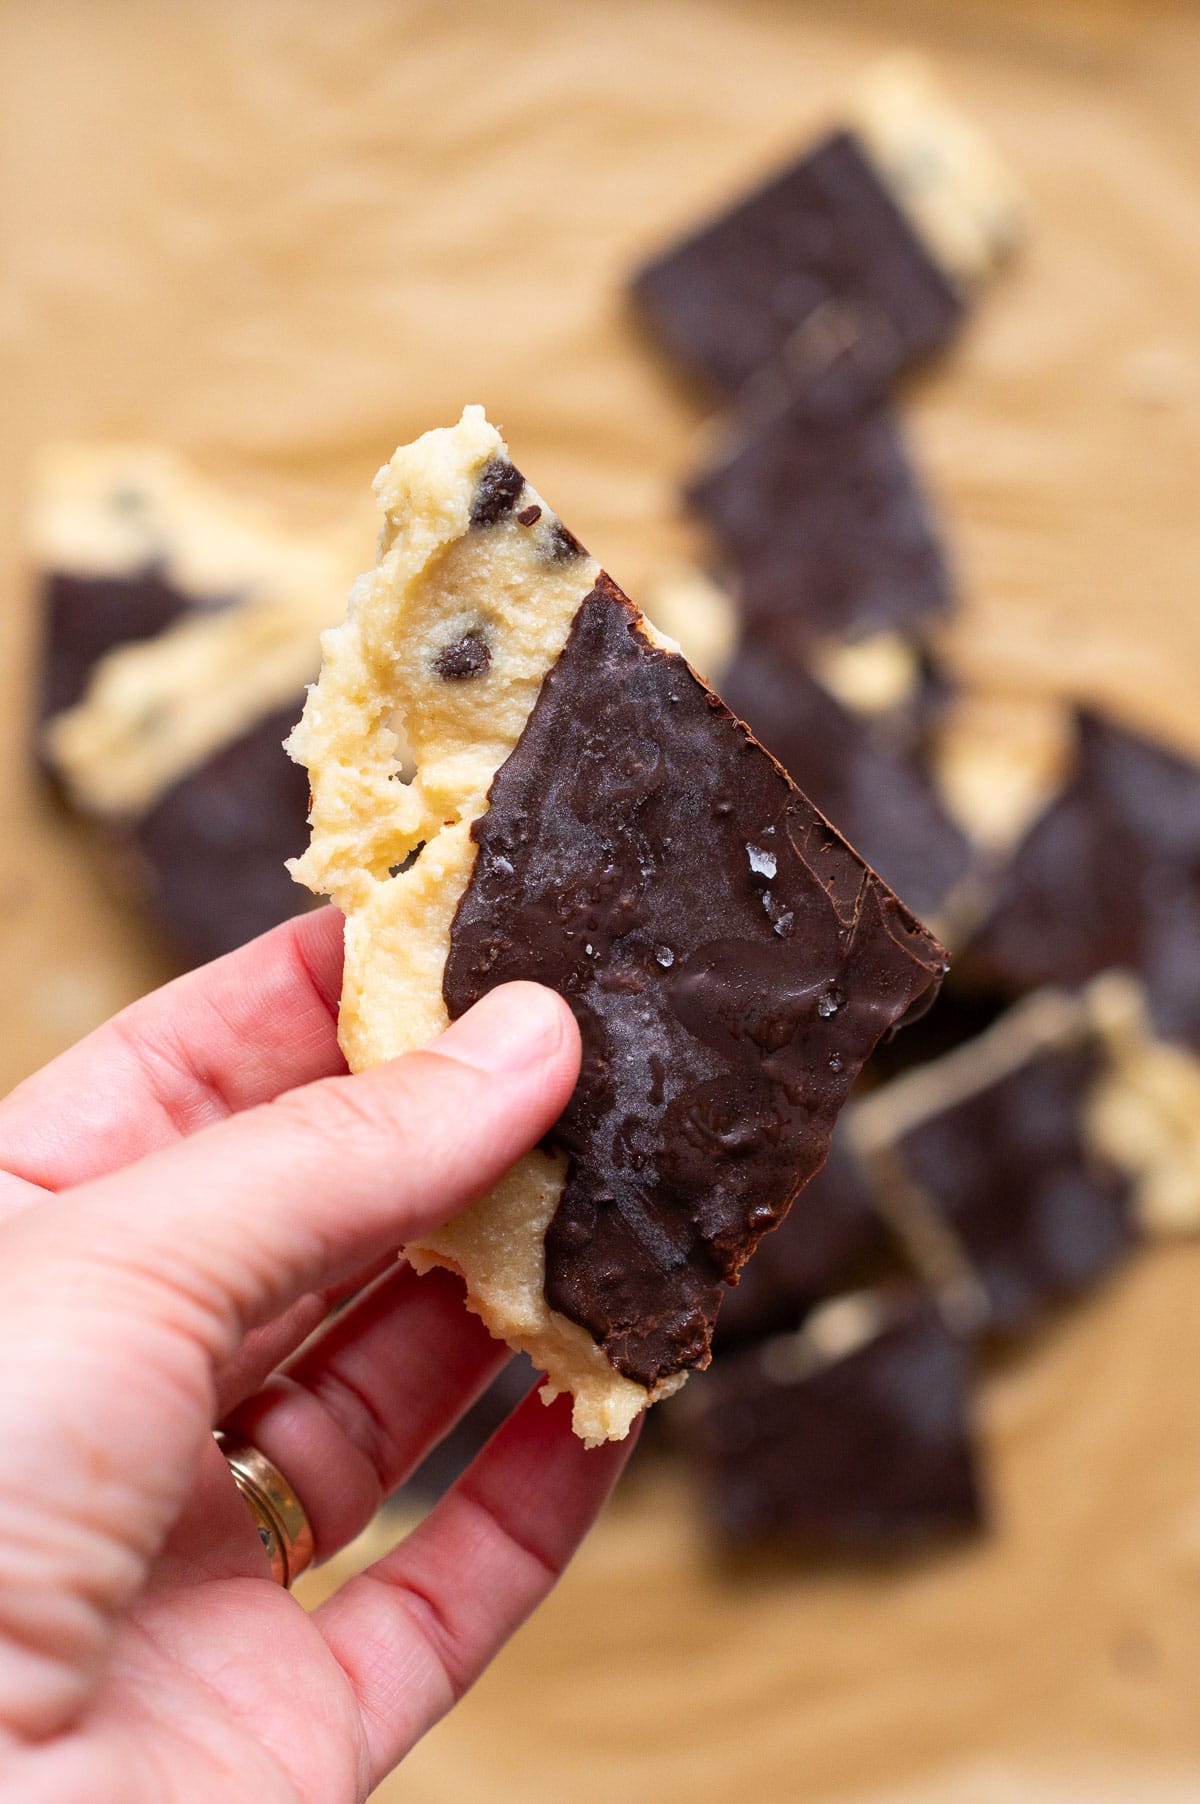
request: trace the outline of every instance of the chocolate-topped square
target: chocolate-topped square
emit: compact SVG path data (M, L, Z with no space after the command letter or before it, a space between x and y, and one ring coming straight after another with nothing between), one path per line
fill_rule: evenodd
M978 1528L984 1515L971 1401L973 1358L970 1344L949 1328L929 1296L915 1288L883 1287L834 1299L815 1313L800 1331L721 1356L703 1384L673 1407L680 1442L697 1460L710 1517L723 1539L734 1547L773 1541L809 1555L888 1556Z
M818 413L839 413L885 393L902 370L942 346L954 332L962 312L962 300L882 181L855 135L840 130L638 272L631 286L635 300L652 329L681 361L725 393L735 393L752 378L764 378Z
M1051 1305L1078 1296L1099 1282L1129 1253L1137 1237L1129 1182L1088 1143L1085 1108L1100 1065L1097 1046L1083 1042L1034 1050L1026 1060L960 1097L948 1083L946 1103L898 1139L895 1150L909 1176L940 1217L950 1225L985 1295L987 1328L1008 1334L1025 1328ZM919 1076L936 1084L937 1065L925 1067Z
M793 406L740 428L737 450L690 485L690 504L713 532L736 599L747 617L791 652L823 639L856 637L892 628L911 633L950 610L952 586L946 559L921 487L894 421L884 408L857 411L837 421L816 422Z
M1092 712L1078 714L1074 768L1065 788L1034 824L1008 864L989 914L963 954L964 971L973 980L1011 995L1050 983L1078 986L1107 968L1120 967L1136 973L1143 981L1154 1026L1163 1037L1200 1049L1200 764Z

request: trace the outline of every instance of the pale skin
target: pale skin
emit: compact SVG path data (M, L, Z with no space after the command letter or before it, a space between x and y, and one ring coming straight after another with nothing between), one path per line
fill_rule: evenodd
M417 1280L394 1251L462 1210L541 1137L563 1106L578 1073L579 1042L569 1010L547 991L521 983L494 992L427 1050L351 1078L336 1047L341 918L322 909L139 1002L13 1092L0 1110L0 1793L15 1802L345 1804L362 1799L463 1692L553 1584L615 1482L629 1445L585 1451L569 1430L569 1408L530 1396L419 1528L310 1615L278 1584L210 1430L222 1422L260 1447L291 1480L313 1522L318 1560L343 1548L472 1400L508 1354L486 1335L445 1272ZM359 1292L313 1341L334 1300Z

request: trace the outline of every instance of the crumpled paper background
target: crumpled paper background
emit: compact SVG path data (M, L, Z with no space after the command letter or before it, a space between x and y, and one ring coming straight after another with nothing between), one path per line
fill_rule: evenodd
M0 554L4 587L0 783L0 973L6 1002L0 1080L11 1083L164 972L141 924L96 874L86 840L45 810L25 759L34 617L20 534L31 453L54 436L161 439L303 520L341 513L396 443L482 399L539 487L633 594L691 548L675 490L704 452L702 412L628 320L620 284L634 261L835 119L838 96L869 56L903 41L935 52L950 90L1000 139L1030 189L1032 230L1024 252L984 299L960 349L909 395L903 412L948 527L966 601L951 642L957 669L992 691L1083 692L1200 750L1200 22L1187 4L918 0L908 6L722 0L437 6L392 0L214 0L0 5L0 478ZM983 1404L997 1528L990 1542L889 1573L715 1569L680 1484L668 1474L637 1473L559 1593L395 1784L408 1804L678 1802L752 1795L763 1804L1154 1804L1200 1791L1200 1308L1200 1247L1157 1250L987 1383Z

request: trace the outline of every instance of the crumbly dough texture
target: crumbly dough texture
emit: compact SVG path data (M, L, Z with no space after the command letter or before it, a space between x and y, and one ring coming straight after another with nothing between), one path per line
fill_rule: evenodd
M454 915L475 863L471 823L485 811L492 779L519 739L545 677L562 649L575 614L601 572L586 553L553 556L557 518L528 484L500 517L471 524L483 471L509 465L504 443L478 407L467 407L457 427L435 430L397 451L374 485L384 517L378 564L351 591L348 619L322 636L323 667L287 749L309 769L313 795L311 844L291 868L298 880L333 899L347 916L340 1041L353 1071L425 1045L448 1024L441 988ZM573 1394L575 1432L590 1445L624 1437L639 1411L683 1381L668 1379L653 1392L621 1375L584 1329L549 1308L543 1294L545 1233L563 1191L565 1158L538 1150L521 1160L484 1200L434 1236L405 1250L418 1269L439 1263L463 1275L470 1305L493 1333L529 1355L548 1377L542 1395ZM486 666L450 680L436 666L466 640L487 646Z

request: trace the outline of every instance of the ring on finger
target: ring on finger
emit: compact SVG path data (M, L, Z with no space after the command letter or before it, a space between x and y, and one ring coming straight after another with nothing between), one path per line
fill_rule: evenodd
M301 1502L287 1479L267 1456L251 1443L218 1429L213 1435L257 1528L275 1581L287 1589L312 1562L314 1551L314 1534Z

